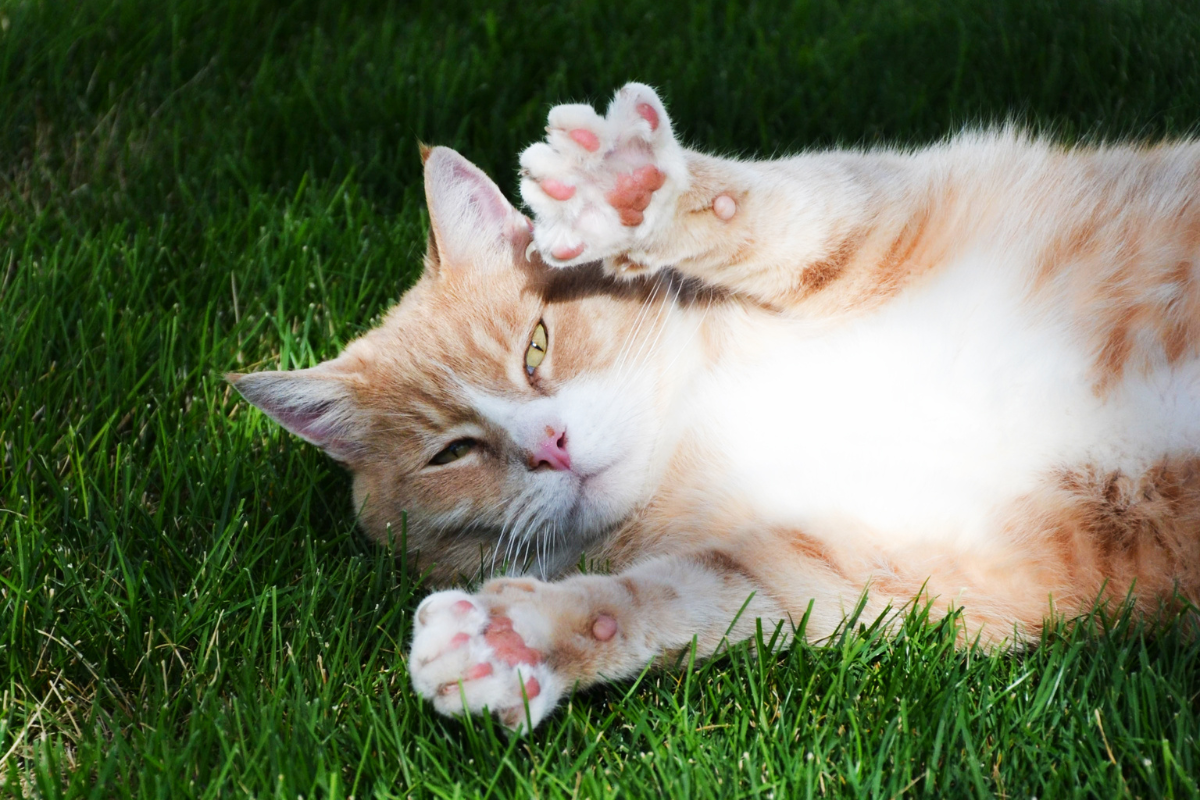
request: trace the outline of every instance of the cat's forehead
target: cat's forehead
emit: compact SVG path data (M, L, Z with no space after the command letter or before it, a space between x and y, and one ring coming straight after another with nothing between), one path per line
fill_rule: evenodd
M610 364L635 323L629 319L655 291L654 287L632 282L615 283L603 275L600 265L564 270L550 270L534 258L507 268L447 273L430 271L391 309L379 326L349 346L345 354L362 377L358 393L365 403L389 416L391 429L422 436L479 418L479 397L507 398L524 403L531 393L524 357L537 324L544 321L551 342L543 388L552 390L581 375L593 373Z
M464 384L493 391L502 391L521 379L519 353L513 354L537 322L543 301L538 289L521 275L499 274L474 280L440 281L423 279L390 310L381 324L347 350L361 356L369 387L393 386L392 392L414 398L433 396L443 403L467 399L461 388Z

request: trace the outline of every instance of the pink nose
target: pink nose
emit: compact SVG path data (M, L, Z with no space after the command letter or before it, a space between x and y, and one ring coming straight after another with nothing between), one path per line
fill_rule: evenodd
M565 471L571 468L571 460L567 448L567 439L565 429L556 429L547 425L546 436L533 452L530 460L533 469L538 469L544 465L555 471Z

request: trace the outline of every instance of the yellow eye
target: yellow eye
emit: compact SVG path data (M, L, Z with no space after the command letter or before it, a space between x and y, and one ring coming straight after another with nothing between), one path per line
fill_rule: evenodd
M525 354L525 363L527 374L532 375L535 369L541 364L545 357L548 344L548 340L544 324L539 321L532 335L530 343Z
M461 439L453 442L432 458L430 462L431 465L444 465L460 459L469 453L477 444L473 439Z

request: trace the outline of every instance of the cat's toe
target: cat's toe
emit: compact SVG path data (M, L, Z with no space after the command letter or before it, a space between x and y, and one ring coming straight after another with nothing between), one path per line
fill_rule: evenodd
M448 590L433 593L425 597L418 606L416 614L416 622L418 626L424 626L435 616L440 614L450 607L458 603L463 602L470 604L471 598L466 592L459 590ZM465 605L457 607L465 609Z
M655 91L645 84L630 82L620 89L611 101L606 113L605 120L624 137L639 137L651 143L655 143L672 138L671 124L664 105Z
M617 173L614 185L606 197L621 213L622 225L639 225L647 215L643 214L650 205L665 206L687 186L688 172L682 148L675 139L670 119L663 103L655 91L645 84L629 83L617 92L610 104L605 117L615 142L612 170Z
M586 184L580 187L579 173L573 170L568 158L549 144L541 142L529 146L520 156L521 172L520 192L524 201L533 212L537 220L534 231L534 242L546 263L556 267L570 266L591 259L588 244L577 224L580 217L589 213L589 206L596 205L595 189Z
M487 660L489 653L483 643L482 635L489 621L487 612L464 592L453 590L433 594L426 598L417 609L410 658L410 672L414 687L419 694L427 698L434 698L445 683L455 681L468 672L472 665Z
M549 144L562 154L579 162L587 163L603 157L604 153L610 149L612 144L605 119L599 116L591 106L584 104L564 104L552 108L548 115L547 136Z
M572 199L576 191L576 179L564 157L546 142L537 142L526 148L519 157L521 180L520 189L523 200L534 212L540 223L546 217L561 214L564 210L559 204Z
M519 731L538 725L553 709L562 693L561 681L552 669L544 664L522 664L509 668L493 668L484 675L444 684L437 695L431 698L436 711L448 716L456 716L464 712L477 713L485 710L491 713L508 728Z

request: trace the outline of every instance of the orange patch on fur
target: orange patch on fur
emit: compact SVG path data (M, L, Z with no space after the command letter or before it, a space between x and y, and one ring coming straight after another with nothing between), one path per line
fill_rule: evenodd
M868 235L864 233L855 233L847 236L823 259L803 269L799 279L799 288L801 295L810 295L825 289L846 272L847 267L858 252Z
M798 531L789 531L782 535L790 549L804 559L817 562L836 575L844 577L844 574L837 561L822 541Z
M1137 477L1086 468L1063 472L1057 480L1062 493L1055 502L1057 509L1046 521L1063 573L1070 576L1076 601L1085 605L1101 594L1120 603L1130 591L1136 594L1137 608L1150 613L1158 603L1169 599L1175 590L1194 603L1200 600L1200 459L1165 459Z

